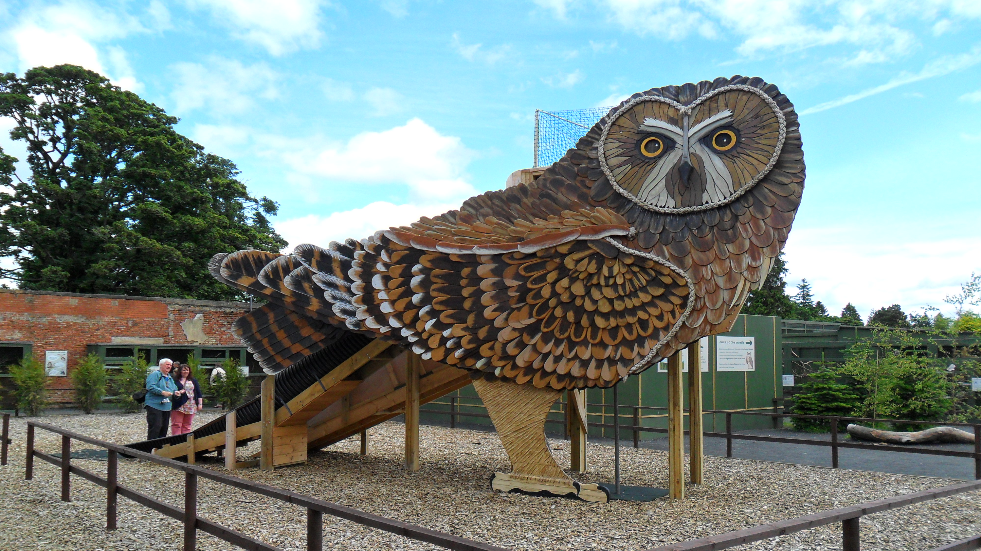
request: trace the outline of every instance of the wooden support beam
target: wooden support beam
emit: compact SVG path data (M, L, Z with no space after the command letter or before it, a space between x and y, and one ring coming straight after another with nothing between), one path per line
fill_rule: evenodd
M581 389L567 390L567 424L570 434L570 441L571 469L575 472L584 473L587 469L586 452L587 432L585 398L585 391Z
M236 468L237 426L236 411L232 410L226 415L225 446L224 456L226 469L233 472Z
M684 455L683 404L683 391L682 360L680 350L668 358L668 416L669 498L674 499L684 499L684 467L683 463Z
M419 471L419 416L420 394L420 375L422 370L421 359L416 353L409 352L406 364L406 371L405 428L405 457L406 467L410 472Z
M268 375L262 380L261 387L260 407L261 409L261 437L260 460L260 469L265 470L273 470L274 466L274 439L275 417L275 375Z
M194 433L188 433L186 438L187 456L187 463L191 465L197 464L196 463L195 442Z
M367 433L367 429L365 429L360 432L360 455L367 455L368 448Z
M688 359L689 371L688 375L689 405L690 479L693 484L703 484L704 453L703 403L700 352L699 342L696 341L688 346Z

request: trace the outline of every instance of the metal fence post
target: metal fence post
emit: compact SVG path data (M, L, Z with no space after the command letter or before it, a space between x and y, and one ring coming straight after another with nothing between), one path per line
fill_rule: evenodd
M981 424L974 424L974 447L975 477L976 480L981 480Z
M831 417L831 440L832 462L832 467L836 469L839 468L838 432L838 417Z
M0 466L6 466L8 461L9 431L9 414L4 413L2 417L2 432L0 432Z
M639 448L639 442L641 423L641 417L640 410L639 406L634 406L633 425L633 445L634 449Z
M28 423L27 430L26 455L25 462L25 480L33 480L34 447L35 428L32 423Z
M312 509L307 509L307 551L322 551L323 547L323 512Z
M117 504L118 482L118 456L115 450L108 450L107 473L107 530L113 530L117 529Z
M196 523L197 517L196 513L197 495L197 475L190 472L185 472L185 495L184 518L184 534L183 547L184 551L195 551L196 547Z
M783 420L779 415L778 399L774 398L773 401L773 411L774 415L772 418L772 424L774 429L778 429L782 427L782 423L779 422Z
M843 551L860 551L860 528L859 523L860 517L855 517L853 518L842 520L843 546Z
M729 458L733 457L733 450L732 429L732 412L726 412L726 457Z
M61 475L62 475L61 484L62 495L61 498L63 502L70 502L70 464L71 442L70 437L63 435L62 440Z

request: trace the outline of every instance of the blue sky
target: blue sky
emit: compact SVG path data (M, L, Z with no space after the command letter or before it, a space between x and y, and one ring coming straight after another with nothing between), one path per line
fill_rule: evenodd
M0 2L0 70L20 73L33 66L73 62L97 71L182 119L178 130L237 164L252 194L272 197L282 206L275 226L294 245L356 236L452 208L474 193L502 188L509 173L532 165L534 109L557 110L612 105L631 93L653 87L738 74L759 76L778 85L798 107L809 175L804 200L786 250L792 285L804 277L834 314L850 301L863 313L897 302L909 311L942 302L981 267L981 4L976 0L671 1L642 2L635 0L454 2L390 0L343 3L317 0L201 0L133 2ZM17 155L6 135L11 123L0 119L0 146Z

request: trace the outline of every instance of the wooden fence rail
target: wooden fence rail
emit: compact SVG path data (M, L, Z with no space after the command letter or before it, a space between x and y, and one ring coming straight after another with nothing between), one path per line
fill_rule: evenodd
M321 551L323 547L323 515L326 514L416 540L459 551L505 551L501 548L368 513L275 487L224 474L95 439L47 424L27 422L25 479L32 480L34 472L34 459L38 458L61 468L61 499L70 502L70 475L75 475L107 489L107 529L117 529L117 497L121 496L182 522L184 527L183 551L195 551L197 529L244 549L258 551L280 551L276 547L201 517L197 513L197 482L199 477L306 508L307 512L307 550ZM120 484L118 478L118 455L129 456L159 464L185 473L185 501L183 509L159 501ZM71 464L71 440L88 443L108 450L107 474L105 479ZM35 450L35 428L61 435L61 458Z
M806 415L739 410L704 410L705 414L725 414L725 432L703 432L704 436L726 439L726 457L733 458L733 440L743 440L829 447L831 451L832 467L839 468L839 449L844 448L968 458L974 459L975 480L981 480L981 423L942 423L946 426L968 427L974 429L974 451L941 450L891 445L854 443L841 440L837 429L839 422L849 421L866 422L895 422L919 425L936 425L938 422ZM795 418L830 421L831 441L742 434L732 431L732 415L744 415L770 417L776 420ZM626 405L619 408L633 410L631 415L617 414L616 418L619 428L633 431L633 447L639 447L640 433L668 433L668 428L645 427L641 425L642 419L667 417L665 415L641 415L642 410L667 410L659 406L640 406ZM440 415L450 415L450 426L455 427L459 417L490 418L486 413L468 412L459 411L459 400L455 397L449 402L430 402L430 404L451 405L450 411L424 408L421 412ZM588 427L615 428L614 423L603 423L587 422ZM546 423L565 424L566 420L547 420ZM626 425L619 421L624 417L630 419L632 424ZM592 404L586 405L606 408L613 404ZM588 412L586 416L609 415L604 413ZM482 407L478 404L467 404L466 407ZM559 404L561 413L564 404Z
M859 519L863 516L949 496L981 490L981 481L973 481L879 500L754 527L728 533L655 548L649 551L714 551L772 538L840 522L842 526L843 551L860 551L860 528ZM981 549L981 534L930 550L931 551L953 551Z

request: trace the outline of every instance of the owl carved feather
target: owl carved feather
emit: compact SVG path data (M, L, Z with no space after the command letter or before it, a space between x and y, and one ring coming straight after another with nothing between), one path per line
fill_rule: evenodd
M786 240L803 192L804 166L797 117L791 104L776 87L757 78L740 77L653 89L632 96L597 123L569 152L532 183L471 197L458 209L363 239L321 247L303 244L286 256L249 250L214 257L211 273L231 286L267 299L270 303L240 320L235 329L268 371L277 372L316 350L339 332L352 331L398 343L427 358L473 371L476 376L555 389L611 386L630 374L637 373L701 337L729 330L749 291L760 287Z

